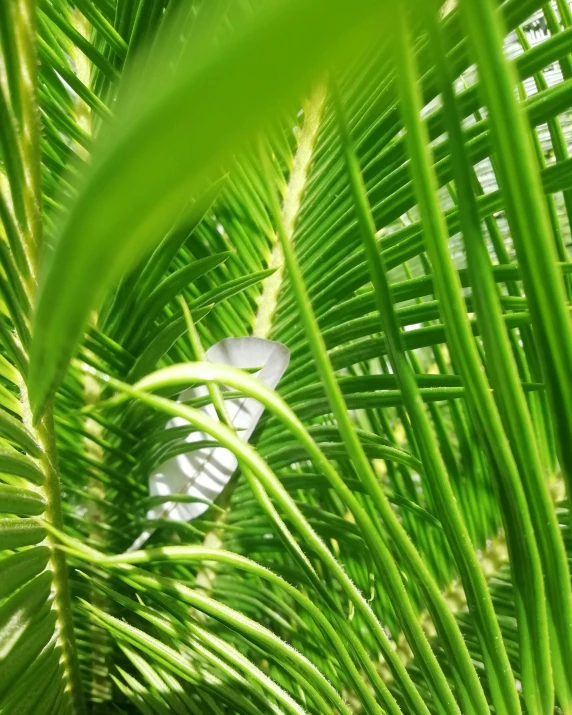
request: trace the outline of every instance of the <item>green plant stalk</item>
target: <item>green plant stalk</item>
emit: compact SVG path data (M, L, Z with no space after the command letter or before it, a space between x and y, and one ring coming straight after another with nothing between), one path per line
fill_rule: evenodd
M453 475L453 487L455 491L455 496L458 501L465 499L468 506L462 510L463 517L471 519L468 525L472 540L474 545L484 549L489 532L483 525L478 523L481 511L478 505L476 488L478 484L478 475L476 470L474 453L476 446L472 444L467 431L466 405L463 401L460 405L452 399L448 404L453 424L453 431L458 441L461 462L466 466L463 476L455 459L453 444L449 434L444 425L441 413L434 404L429 403L428 407L435 426L442 453L448 452L446 463L447 470ZM437 366L441 374L449 374L449 370L440 345L436 344L431 349ZM415 373L421 373L421 366L417 365L418 361L414 352L409 352L408 356ZM425 255L421 253L421 258L425 275L431 275L431 267ZM408 265L405 264L407 278L412 278ZM462 480L464 475L473 475L472 479Z
M285 233L291 240L298 216L317 137L319 131L326 91L324 83L318 83L309 98L304 104L304 123L301 131L291 172L284 197L281 212ZM278 271L266 280L260 300L253 331L255 337L268 338L271 332L273 319L283 279L283 253L281 242L276 238L268 267L277 267Z
M68 570L65 554L57 546L57 539L48 534L47 540L51 550L50 563L53 573L54 607L57 613L58 641L62 650L62 658L69 692L74 710L77 715L86 714L80 669L79 665L69 585ZM63 527L61 497L52 407L47 411L41 422L33 427L31 410L28 402L25 384L22 382L20 386L24 425L34 434L42 448L43 453L39 460L39 465L45 475L42 489L46 502L44 520L61 531Z
M385 466L391 489L397 494L403 495L411 503L421 507L420 499L408 468L404 465L395 466L392 462L386 461ZM439 574L442 565L437 557L434 539L427 538L427 534L423 528L418 528L418 523L407 510L402 516L404 526L408 532L413 534L414 538L430 555L433 562L430 567ZM392 447L397 447L397 440L386 413L383 409L373 409L366 412L371 432L378 435L384 435ZM350 369L352 373L357 374L355 367ZM380 363L383 371L385 366L380 359ZM373 510L371 510L371 518L375 519Z
M431 492L457 562L477 626L495 704L499 712L511 713L520 711L516 689L484 577L448 481L447 474L419 394L416 380L403 349L400 330L396 320L388 281L375 239L375 231L364 184L341 108L338 103L343 143L359 221L367 252L376 298L393 368L413 427ZM398 35L396 61L402 73L399 84L402 94L402 106L406 108L404 120L408 133L412 163L424 153L423 144L419 136L415 145L409 136L417 130L418 102L411 94L415 85L411 66L412 46L404 40L404 27ZM424 176L424 184L432 188L432 182Z
M13 245L17 246L24 245L29 234L29 230L27 226L27 218L25 197L30 193L20 189L25 183L20 144L19 128L13 111L5 94L4 87L0 87L0 124L1 132L0 139L3 156L3 172L10 190L11 207L13 211L13 220L14 226L10 234L18 240L12 241ZM23 265L24 272L28 262L24 258ZM4 199L7 205L3 213L7 213L8 200ZM27 245L22 250L26 256Z
M569 5L566 0L556 0L556 4L563 24L565 28L572 26L572 12ZM568 63L570 62L569 56L567 57Z
M431 28L447 121L447 128L452 147L461 220L476 311L488 360L487 365L496 401L515 455L525 491L543 568L546 590L554 681L560 707L567 715L572 712L572 685L567 674L572 673L572 597L566 552L544 474L535 436L503 319L497 290L492 274L492 266L481 231L481 226L468 170L469 165L462 140L460 119L445 56L438 35L439 30L435 22Z
M372 276L372 280L393 367L410 418L427 476L431 479L430 489L461 572L465 569L464 580L469 578L478 584L482 580L480 596L484 590L485 604L490 602L480 567L474 554L470 538L459 512L423 406L413 372L404 352L387 279L375 238L375 232L360 171L339 101L338 111L347 165L354 196L356 208ZM459 689L459 695L465 707L480 707L482 712L488 712L488 707L482 689L470 660L466 646L461 637L457 642L444 642L457 667L455 681ZM496 676L501 684L504 680L505 695L501 698L502 691L498 687L500 703L512 693L513 707L508 708L503 705L500 711L508 713L519 712L518 697L505 653L506 666L496 675L497 662L493 664L491 681ZM498 630L491 642L502 654L503 648L491 604L487 616L493 620L492 630ZM462 539L462 558L466 563L460 562L459 543ZM485 620L486 630L491 629L491 624ZM433 614L435 606L429 602L429 607ZM435 624L439 632L439 619Z
M554 469L555 458L552 431L548 417L548 408L545 394L541 392L528 395L529 407L542 455L543 463L546 470L552 473ZM520 328L521 345L514 331L510 332L509 336L516 363L523 379L541 382L541 374L531 332L530 326L524 326ZM491 215L483 218L485 223L498 263L506 265L511 263L495 217ZM475 169L471 166L471 179L474 191L478 197L483 196L484 192L479 182ZM510 281L506 283L507 293L512 296L522 296L522 291L517 283ZM476 113L475 118L479 122L482 114ZM496 164L492 156L493 171Z
M467 594L473 603L480 602L477 613L481 638L485 634L493 636L481 642L495 704L499 712L510 714L520 712L517 693L484 578L465 525L460 514L420 396L414 374L406 357L393 305L389 284L375 238L375 230L361 173L340 102L338 97L338 113L349 176L354 195L355 207L365 246L377 304L388 347L393 369L410 418L432 495L457 563ZM463 702L489 711L474 669L465 666L461 679L456 679ZM411 48L407 46L402 55L396 55L396 62L409 64ZM467 692L463 688L471 682L474 693ZM400 28L398 47L403 41L403 27ZM455 651L449 649L450 658L454 657ZM402 102L411 101L410 97L403 97ZM467 649L462 642L460 653Z
M20 147L24 177L23 189L27 220L27 230L25 234L27 241L26 252L30 266L33 270L37 265L41 241L41 213L40 146L39 112L37 98L36 84L38 63L36 53L36 15L35 0L14 0L12 18L13 24L14 47L18 57L18 80L19 85L17 97L20 101L20 105L17 109L19 124Z
M427 131L420 117L422 106L418 90L406 15L403 8L400 32L396 44L396 59L402 108L411 164L411 170L425 230L425 241L435 275L435 283L452 357L465 385L467 402L493 471L497 476L497 485L503 507L505 530L514 568L515 594L519 632L523 690L525 700L534 713L552 713L553 701L544 588L537 547L526 502L515 464L483 372L469 326L459 280L449 253L446 228L437 199L437 186L428 151ZM469 541L465 543L459 537L463 525L461 518L448 535L450 545L455 555L474 618L487 669L494 671L492 690L495 700L510 712L512 707L519 707L513 680L512 690L507 687L508 659L501 640L499 628L484 577ZM423 461L427 470L436 465L435 456L428 453ZM448 511L452 505L441 501L441 509ZM410 385L402 385L402 390L406 396ZM446 479L446 471L442 468L442 476ZM430 447L430 437L424 439ZM463 543L464 554L458 548Z
M108 708L112 697L109 677L109 666L106 650L110 644L108 633L93 622L90 629L92 645L91 653L92 675L90 687L94 713L102 713L104 708ZM102 526L106 522L105 495L105 486L98 478L90 477L88 481L87 492L96 499L90 501L87 514L90 524L88 536L91 543L105 543L106 533ZM85 455L96 465L103 463L104 451L102 445L103 427L88 415L84 424L85 433L84 442ZM100 384L90 374L84 374L85 405L95 405L101 398ZM101 610L109 612L109 603L99 590L91 589L92 602Z
M91 654L92 674L90 686L90 693L94 715L102 713L107 709L112 698L111 683L109 676L109 663L111 659L105 654L110 645L109 634L95 623L90 623L90 632L92 643ZM106 532L101 526L107 522L105 503L106 489L99 479L90 476L87 487L88 494L96 499L89 501L88 514L90 525L88 535L91 542L105 544ZM105 454L103 445L104 428L88 415L84 424L85 433L84 440L85 455L95 464L103 464ZM74 45L73 59L76 77L86 88L90 89L92 64L86 55ZM90 106L79 96L75 99L74 114L78 126L87 136L92 137L92 119ZM84 400L86 405L95 405L101 398L100 384L90 374L84 374ZM90 26L86 19L76 8L70 19L75 33L89 45ZM91 589L92 601L101 611L109 611L109 603L105 595L95 589ZM89 153L83 145L76 141L75 150L82 159L89 162ZM90 328L98 329L99 316L95 311L90 318ZM93 353L87 348L87 357L92 357ZM63 19L57 13L55 18Z
M498 157L497 169L500 187L505 195L507 215L530 306L533 327L544 373L555 427L558 455L565 480L569 499L572 492L572 389L572 334L563 281L557 269L556 249L551 238L550 224L537 169L531 140L522 111L514 95L515 80L513 68L506 62L503 50L503 35L495 4L492 0L461 0L460 5L474 58L476 59L491 123L493 144Z
M566 161L569 157L566 141L563 134L561 125L558 117L553 117L547 122L551 144L557 162ZM566 249L557 212L556 203L553 194L547 193L545 197L554 234L556 249L559 261L567 261ZM531 133L540 171L546 169L546 163L541 144L538 128L534 128ZM563 192L564 205L569 225L572 225L572 192L568 189ZM538 92L548 90L548 84L542 71L534 74L535 85ZM518 27L516 33L524 53L530 51L531 47L525 33L522 28ZM570 276L565 276L564 280L568 300L570 300L572 284ZM550 20L550 13L554 13L552 6L548 5L543 8L548 26L552 27ZM526 101L527 97L524 83L518 83L520 101ZM560 64L561 68L565 77L566 73L565 62Z

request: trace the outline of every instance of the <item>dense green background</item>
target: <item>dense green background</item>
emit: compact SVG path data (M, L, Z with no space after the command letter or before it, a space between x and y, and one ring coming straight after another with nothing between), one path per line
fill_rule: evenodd
M457 3L372 0L5 0L0 7L0 707L6 715L85 713L298 713L384 713L411 715L572 715L572 607L569 502L572 486L572 264L569 259L572 212L572 163L569 157L572 99L572 13L567 0L461 0ZM145 519L151 505L147 478L161 463L189 449L183 439L195 428L236 453L241 467L217 503L193 523ZM291 363L275 394L245 372L204 364L204 350L223 338L253 335L279 340L291 350ZM249 445L226 422L220 386L260 399L267 409ZM206 382L210 397L177 404L182 388ZM154 530L143 551L125 551L146 528ZM190 425L164 430L173 415ZM212 401L219 421L199 409Z

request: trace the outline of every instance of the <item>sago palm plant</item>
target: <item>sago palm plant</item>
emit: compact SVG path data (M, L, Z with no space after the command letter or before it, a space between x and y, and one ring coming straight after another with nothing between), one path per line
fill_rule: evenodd
M572 100L572 10L565 0L18 0L1 0L0 21L0 710L3 715L113 713L241 714L572 715L572 619L570 503L572 492L572 265L568 253L572 215L572 160L569 156Z

